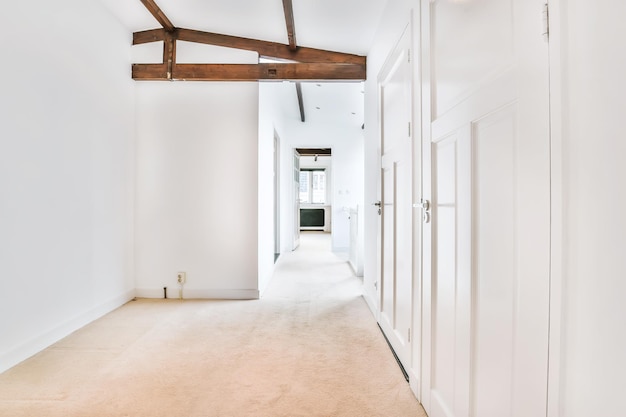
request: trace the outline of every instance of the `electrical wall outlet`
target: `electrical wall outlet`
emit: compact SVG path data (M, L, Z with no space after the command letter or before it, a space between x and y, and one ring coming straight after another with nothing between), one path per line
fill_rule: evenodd
M177 282L182 285L186 283L186 272L178 272L177 275Z

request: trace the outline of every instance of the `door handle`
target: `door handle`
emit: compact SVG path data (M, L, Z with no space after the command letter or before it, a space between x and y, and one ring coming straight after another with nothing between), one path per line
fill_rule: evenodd
M371 204L378 207L378 214L381 215L382 211L382 203L380 200Z
M416 208L422 209L423 213L423 223L429 223L431 219L431 216L430 211L431 205L429 201L427 200L421 200L420 203L413 204L413 207Z
M415 208L419 208L425 211L429 211L430 209L430 202L427 200L423 200L419 203L413 204L414 209Z

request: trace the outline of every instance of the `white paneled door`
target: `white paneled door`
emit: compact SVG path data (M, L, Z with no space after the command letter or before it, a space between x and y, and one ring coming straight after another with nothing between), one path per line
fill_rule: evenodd
M490 0L474 1L439 0L422 2L424 76L431 82L431 96L424 100L427 139L424 143L425 166L430 166L425 175L424 197L432 202L432 221L424 231L425 244L430 244L429 256L424 258L424 270L431 278L424 286L424 332L422 401L430 417L537 417L546 415L549 304L550 160L548 66L548 46L543 27L544 0Z
M379 77L381 128L381 180L380 271L380 325L401 362L406 369L410 367L412 315L412 167L411 101L412 77L410 58L410 30L408 26L400 41L388 59Z

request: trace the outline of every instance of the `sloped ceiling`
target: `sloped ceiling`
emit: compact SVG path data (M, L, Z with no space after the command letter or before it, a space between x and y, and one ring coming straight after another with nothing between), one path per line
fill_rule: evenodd
M292 0L297 44L301 46L367 56L387 0ZM288 44L286 25L282 0L156 0L157 4L174 26L235 36ZM308 120L325 120L325 114L331 123L340 123L345 117L345 122L353 125L362 123L362 90L360 83L322 83L303 83L304 102ZM139 0L99 0L132 32L154 29L161 26ZM299 118L298 108L291 109L293 103L285 103L287 115Z
M363 55L367 54L387 0L293 0L293 4L297 43L302 46ZM175 26L204 31L288 44L283 8L281 0L157 0L157 4ZM133 32L157 28L159 25L139 0L100 0Z

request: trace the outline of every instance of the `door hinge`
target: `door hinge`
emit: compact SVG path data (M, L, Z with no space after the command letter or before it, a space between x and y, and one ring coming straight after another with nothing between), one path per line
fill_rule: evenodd
M542 14L542 22L543 24L542 35L547 42L549 39L549 34L550 30L549 23L549 6L547 2L546 2L543 7Z
M411 330L409 327L408 332L408 342L411 342Z
M411 122L408 122L408 136L411 137Z
M411 61L411 51L409 48L407 51L407 58L409 64Z

